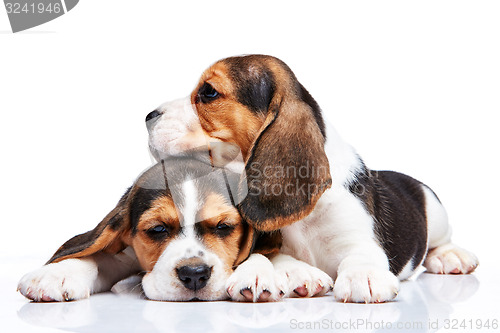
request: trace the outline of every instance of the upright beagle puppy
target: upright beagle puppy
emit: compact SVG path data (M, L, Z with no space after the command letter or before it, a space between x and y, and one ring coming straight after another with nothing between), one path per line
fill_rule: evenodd
M430 273L452 274L471 273L479 263L473 254L451 243L451 232L446 212L438 198L430 188L409 176L390 171L373 171L367 168L355 150L341 139L334 130L325 126L319 106L285 63L274 57L262 55L250 55L220 60L205 71L191 95L184 99L164 104L147 116L150 150L157 159L179 154L188 149L207 144L213 146L212 159L224 159L226 151L218 149L214 143L223 142L237 146L243 154L248 185L248 195L236 206L245 221L261 232L278 233L282 238L280 253L271 259L275 272L284 271L301 273L300 265L304 262L317 267L326 272L335 280L333 294L336 299L346 302L385 302L395 298L399 290L399 281L407 279L422 263ZM262 271L266 257L251 257L230 278L227 286L229 294L234 298L243 293L252 294L253 299L257 299L262 291L252 287L258 283L274 284L275 276ZM299 291L305 295L317 286L304 285Z
M188 155L164 159L143 173L126 192L113 210L91 231L74 237L61 246L46 265L24 276L17 287L23 295L34 301L65 301L81 299L98 292L109 291L115 283L134 274L143 273L142 286L148 299L174 301L201 300L223 300L229 297L227 291L234 268L242 263L252 253L253 260L265 262L261 270L274 278L272 283L258 283L258 299L244 289L232 298L244 301L275 301L290 294L287 271L276 274L273 265L266 266L266 257L255 252L266 254L276 252L278 243L268 236L259 237L252 227L244 221L235 206L246 192L246 187L239 185L241 175L225 168L212 166L207 152L202 150ZM324 295L333 283L325 273L309 265L302 264L305 271L294 279L299 296L305 283L322 285L313 291L315 295Z

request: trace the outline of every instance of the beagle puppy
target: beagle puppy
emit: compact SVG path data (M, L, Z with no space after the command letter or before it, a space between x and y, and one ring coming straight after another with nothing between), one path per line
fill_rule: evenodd
M245 293L257 301L263 291L253 286L262 283L273 286L280 272L287 271L292 278L302 273L301 265L306 263L322 270L335 280L333 295L340 302L389 302L397 296L401 281L410 277L421 264L428 272L442 274L465 274L475 270L478 260L473 254L453 244L446 212L435 193L426 185L406 175L390 171L371 171L353 148L342 140L333 128L327 128L317 103L286 64L275 57L263 55L248 55L228 58L218 61L203 73L195 89L187 98L163 104L146 117L151 154L158 160L171 155L182 155L184 151L207 144L211 147L212 160L225 161L226 149L218 149L217 143L223 142L238 148L244 159L248 193L236 207L243 219L259 232L279 236L280 252L269 259L252 255L244 264L237 268L229 280L228 293L233 297ZM318 285L304 284L298 292L308 296Z
M188 300L195 299L214 300L226 295L225 283L233 268L249 255L253 239L253 229L245 223L232 203L233 198L231 189L223 179L235 176L222 169L214 169L205 161L188 157L180 157L162 160L142 174L126 192L112 211L91 231L74 237L61 246L45 266L24 276L19 283L19 290L24 296L36 301L57 301L82 299L93 293L110 290L113 284L131 275L144 271L143 288L147 297L156 300Z
M216 167L211 164L208 154L199 150L186 155L164 159L143 173L126 192L112 211L92 231L73 237L61 246L46 265L24 276L19 282L18 289L24 296L35 301L67 301L85 298L91 294L110 290L115 283L134 274L143 274L142 285L146 297L153 300L172 301L205 300L222 300L228 298L227 286L233 273L233 268L239 265L254 251L253 258L264 262L262 269L266 271L264 255L277 251L277 244L272 237L259 237L252 227L244 221L235 206L246 193L246 186L239 184L241 175L222 167ZM276 301L289 294L286 272L282 272L271 284L261 283L257 300L245 290L232 298L245 301ZM317 268L309 267L310 271L314 276L298 283L320 283L323 287L314 291L318 296L326 293L332 284L331 279ZM274 266L266 268L274 275Z

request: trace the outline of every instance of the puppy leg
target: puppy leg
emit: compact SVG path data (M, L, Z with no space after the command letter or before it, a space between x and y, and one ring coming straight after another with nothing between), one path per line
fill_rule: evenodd
M451 227L448 222L446 211L433 192L424 186L424 191L426 199L426 210L429 236L428 245L429 250L423 265L429 273L444 274L465 274L473 272L479 264L477 257L472 253L457 246L451 242L451 236L452 232Z
M336 300L345 302L368 303L378 303L390 301L396 297L399 291L400 284L398 279L393 273L389 271L387 258L381 248L373 240L371 244L365 244L363 248L353 246L349 251L349 253L341 262L338 269L338 275L334 287L333 293Z
M374 232L374 219L366 210L361 201L349 192L340 189L331 200L335 203L328 212L331 223L327 225L329 230L335 230L335 236L329 241L327 250L330 254L325 269L332 277L336 276L333 293L335 299L343 302L372 303L389 301L395 298L399 291L399 280L389 269L389 261Z
M26 297L34 301L66 301L77 300L89 297L92 294L110 290L113 284L130 275L140 270L134 255L132 256L122 253L115 255L100 253L88 257L77 259L68 259L46 265L22 277L18 285L18 290Z
M226 290L231 299L236 301L255 302L278 301L288 292L287 286L287 282L283 275L277 274L270 260L261 254L252 254L247 260L240 264L229 278L226 284Z
M472 253L457 246L451 242L451 227L448 221L448 216L444 207L433 192L424 186L427 220L427 228L429 236L428 246L429 250L424 262L424 266L429 273L444 274L465 274L473 272L479 264L476 256Z
M277 274L284 276L288 282L288 293L284 296L289 297L305 297L322 296L333 289L333 281L331 277L323 271L304 262L298 260L288 255L282 254L278 254L271 259Z

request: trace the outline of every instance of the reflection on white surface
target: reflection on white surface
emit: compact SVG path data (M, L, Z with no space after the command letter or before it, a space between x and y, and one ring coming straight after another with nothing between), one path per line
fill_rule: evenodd
M425 332L433 332L443 325L445 319L449 319L455 302L462 302L472 297L479 288L479 281L474 275L454 276L442 276L422 273L415 281L404 282L398 301L384 304L369 305L363 304L346 304L335 302L331 295L312 299L288 299L281 302L260 304L225 302L160 302L144 300L136 278L115 286L114 292L95 295L87 300L63 303L26 303L18 312L18 317L24 322L37 326L57 328L73 332L123 332L130 331L153 332L233 332L263 329L267 332L294 329L299 331L332 330L369 332L394 331L398 324L404 331Z

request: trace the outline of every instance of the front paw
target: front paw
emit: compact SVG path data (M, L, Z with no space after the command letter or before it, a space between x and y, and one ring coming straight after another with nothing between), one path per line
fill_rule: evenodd
M265 256L258 254L252 254L246 261L239 265L229 278L226 284L226 289L229 296L233 301L254 302L259 302L278 301L282 299L287 291L286 286L286 280L276 273L272 263Z
M305 297L322 296L333 289L333 281L331 277L320 269L286 255L280 255L273 261L277 273L285 276L288 281L288 287L289 293L285 296L290 297Z
M68 301L81 299L89 297L91 290L91 283L97 275L97 268L94 269L80 259L68 259L57 263L49 264L23 276L18 285L18 291L23 295L29 299L38 302L43 301L47 302L54 301Z
M334 296L337 301L361 303L379 303L393 300L398 294L400 284L398 278L389 271L376 267L350 267L341 271L336 279L333 291Z

